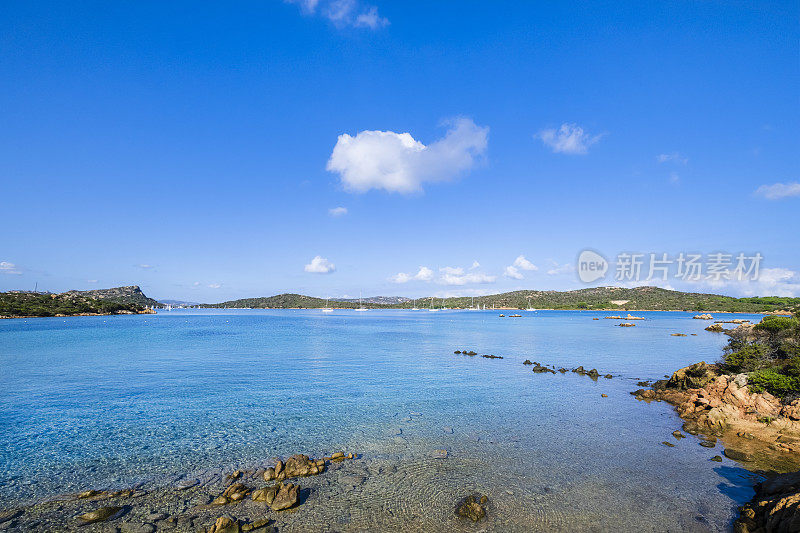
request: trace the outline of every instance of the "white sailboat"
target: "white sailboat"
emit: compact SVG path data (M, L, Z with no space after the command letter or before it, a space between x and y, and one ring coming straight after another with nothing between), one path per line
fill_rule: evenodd
M367 311L367 308L364 307L362 301L362 294L360 290L359 304L359 308L355 309L355 310L360 312Z
M533 308L530 302L530 300L529 298L528 308L525 310L531 312L536 310L537 309Z
M434 299L435 298L431 297L430 306L428 311L431 312L435 312L439 310L435 308L433 308L433 303Z
M476 309L474 301L474 296L472 297L471 306L467 309L471 311L479 310L479 305Z
M442 305L441 309L443 310L447 310L448 309L445 304L445 300L443 297L442 301Z
M323 313L332 313L333 311L333 310L329 305L329 298L326 298L326 305L322 310Z
M418 311L419 309L416 305L416 299L414 299L413 302L413 306L411 310L414 311Z

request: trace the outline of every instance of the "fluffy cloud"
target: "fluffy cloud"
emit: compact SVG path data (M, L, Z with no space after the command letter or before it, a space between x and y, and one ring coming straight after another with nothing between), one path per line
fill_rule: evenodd
M413 280L420 281L431 281L434 276L434 272L430 268L420 265L419 270L416 274L402 273L402 272L395 275L390 278L393 283L406 283Z
M476 259L472 264L470 268L470 270L472 270L480 268L481 265L480 264Z
M510 278L519 280L524 279L524 277L515 266L506 266L504 272L504 276Z
M331 273L335 271L335 265L326 259L318 255L311 260L311 262L304 267L305 272L313 273L326 274Z
M422 191L422 183L447 181L472 168L478 158L486 152L488 128L479 127L470 119L462 118L451 122L449 129L443 138L426 146L408 133L397 133L390 131L363 131L354 136L343 134L339 136L326 167L328 171L338 173L345 189L351 192L361 193L374 189L382 189L389 192L410 193Z
M348 209L345 207L340 207L342 206L338 207L332 208L328 210L330 216L334 217L338 217L346 215L348 213Z
M376 6L365 6L356 0L286 0L287 2L300 5L302 11L306 14L312 15L318 13L340 27L345 27L349 26L361 28L377 29L389 24L389 20L379 15Z
M558 130L554 129L545 129L539 132L536 136L555 153L574 154L587 154L589 146L593 145L601 139L602 135L598 135L592 136L585 132L578 124L563 123Z
M674 152L670 154L659 154L656 158L657 162L661 164L669 162L672 162L684 165L688 164L688 160L689 159L677 152Z
M755 194L770 200L776 200L789 197L800 196L800 182L793 182L791 183L777 183L770 185L761 185L755 192Z
M15 275L21 275L22 273L20 269L13 263L6 261L0 261L0 274Z
M767 296L800 297L800 273L786 268L764 268L759 271L758 278L754 280L746 279L739 280L733 279L710 280L706 279L694 280L681 280L686 285L684 289L689 290L731 294L741 296Z

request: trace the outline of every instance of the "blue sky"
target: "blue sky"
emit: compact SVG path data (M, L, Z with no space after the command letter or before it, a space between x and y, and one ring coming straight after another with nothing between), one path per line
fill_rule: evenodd
M800 8L796 2L495 2L263 1L232 5L195 3L5 2L0 5L0 190L4 219L0 242L0 290L41 288L56 291L138 284L151 296L204 302L288 292L336 296L364 294L483 294L509 290L582 288L573 268L579 251L590 247L612 260L619 252L763 254L762 279L750 283L667 280L661 286L735 294L800 294L800 103Z

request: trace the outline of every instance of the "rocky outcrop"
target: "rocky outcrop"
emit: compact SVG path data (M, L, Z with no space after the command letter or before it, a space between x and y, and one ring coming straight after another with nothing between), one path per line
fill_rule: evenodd
M693 319L706 320L712 320L713 318L714 317L710 314L700 314L693 316Z
M754 533L758 532L791 533L800 531L800 471L791 473L780 474L768 479L756 486L756 494L751 502L740 508L740 515L734 524L734 533Z
M707 331L712 332L724 332L725 330L721 323L715 323L703 328Z
M656 382L651 389L640 389L632 393L640 400L666 401L675 406L678 413L686 422L684 426L687 431L719 436L736 444L733 448L726 447L725 456L745 463L760 457L785 455L783 464L800 464L800 399L786 404L767 392L751 392L747 384L747 374L720 375L717 366L700 362L677 371L667 380Z

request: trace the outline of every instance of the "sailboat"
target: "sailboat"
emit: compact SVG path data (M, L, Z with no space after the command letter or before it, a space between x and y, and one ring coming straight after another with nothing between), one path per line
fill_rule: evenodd
M326 305L322 310L323 313L332 313L333 311L333 310L329 305L329 298L326 298Z
M433 308L433 303L434 299L435 298L431 297L430 307L429 308L429 312L435 312L439 310L435 308Z
M479 310L479 306L477 309L475 306L474 300L474 296L472 297L471 306L467 309L471 311Z
M531 312L537 310L533 308L530 302L530 298L529 300L528 307L526 310Z
M412 311L416 311L420 309L416 306L416 299L414 299L413 304Z
M447 310L448 309L445 304L445 299L442 299L442 305L441 309L443 310Z
M362 294L360 291L359 304L359 308L355 309L355 310L360 312L367 311L367 308L364 307L362 301Z

